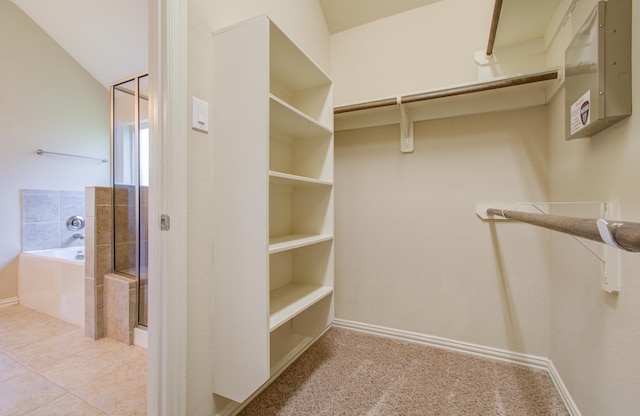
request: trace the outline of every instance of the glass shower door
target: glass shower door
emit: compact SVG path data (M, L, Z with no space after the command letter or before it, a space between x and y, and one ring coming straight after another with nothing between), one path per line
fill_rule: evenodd
M148 197L149 177L148 76L142 75L112 86L113 118L112 122L113 152L113 228L114 245L113 262L114 271L136 279L137 287L138 325L147 326L148 238Z
M139 85L138 108L138 118L139 122L138 129L138 149L139 201L138 209L139 229L138 254L138 278L137 282L138 306L138 325L148 326L148 217L149 168L149 158L150 154L149 149L149 113L148 90L148 76L138 78Z

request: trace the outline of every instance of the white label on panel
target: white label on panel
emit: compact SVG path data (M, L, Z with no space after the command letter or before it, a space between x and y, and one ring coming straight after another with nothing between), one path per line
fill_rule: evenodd
M572 135L580 130L586 126L590 123L590 118L591 114L590 109L590 90L589 90L578 99L575 103L571 105L571 131L570 129Z

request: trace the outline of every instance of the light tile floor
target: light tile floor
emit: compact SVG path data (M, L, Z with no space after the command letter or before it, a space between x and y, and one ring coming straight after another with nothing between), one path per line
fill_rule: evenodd
M19 305L0 308L0 416L106 416L146 416L147 351L136 346L126 346L110 339L92 340L84 336L84 329Z

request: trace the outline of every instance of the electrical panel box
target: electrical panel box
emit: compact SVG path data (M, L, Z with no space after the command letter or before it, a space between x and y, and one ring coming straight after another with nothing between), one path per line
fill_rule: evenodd
M565 139L590 137L631 114L632 99L631 84L631 0L611 0L599 2L575 36L565 51Z

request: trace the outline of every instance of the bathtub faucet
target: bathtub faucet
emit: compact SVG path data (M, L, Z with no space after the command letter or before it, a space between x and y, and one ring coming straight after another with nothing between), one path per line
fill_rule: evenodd
M74 233L72 237L75 239L85 239L85 235L76 233L75 235Z

